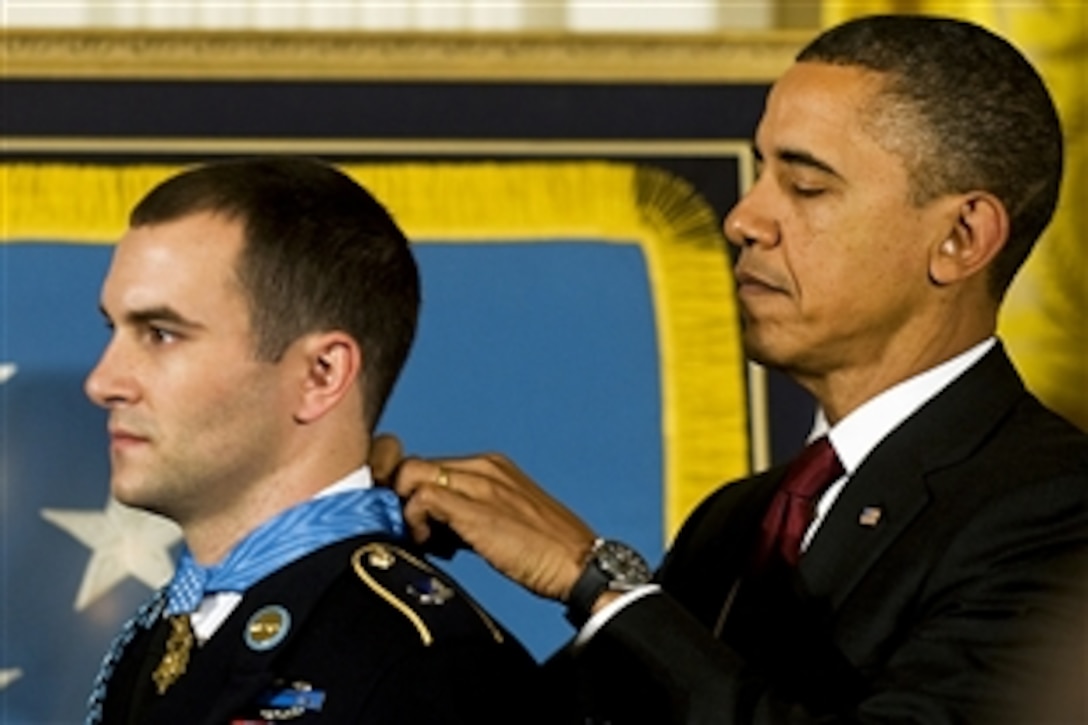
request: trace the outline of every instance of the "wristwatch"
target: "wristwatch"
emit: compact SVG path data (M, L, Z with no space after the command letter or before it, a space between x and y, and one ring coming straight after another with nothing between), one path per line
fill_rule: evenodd
M630 546L617 541L597 538L594 542L582 572L571 589L567 602L566 618L579 629L589 619L593 607L600 595L607 590L623 592L631 590L650 581L652 573L644 558Z

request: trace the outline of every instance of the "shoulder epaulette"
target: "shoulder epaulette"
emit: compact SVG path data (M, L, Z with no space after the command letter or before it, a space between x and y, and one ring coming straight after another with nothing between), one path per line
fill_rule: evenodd
M391 544L380 542L370 542L355 550L351 558L353 569L361 580L379 596L406 617L417 630L424 645L429 646L434 640L432 629L436 613L459 600L469 607L484 624L497 643L504 639L500 629L489 616L446 575L419 557Z

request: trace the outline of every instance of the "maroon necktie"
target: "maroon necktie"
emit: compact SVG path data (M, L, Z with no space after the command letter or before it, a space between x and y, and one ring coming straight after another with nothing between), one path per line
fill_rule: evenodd
M843 475L844 469L828 439L825 435L810 444L791 462L762 522L760 537L755 559L755 567L758 571L776 556L791 566L796 566L800 556L801 543L809 526L814 519L817 500L830 484Z

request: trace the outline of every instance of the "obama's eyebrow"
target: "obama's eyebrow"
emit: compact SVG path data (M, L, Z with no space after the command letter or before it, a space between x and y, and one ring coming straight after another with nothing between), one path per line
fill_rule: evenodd
M843 181L843 176L829 163L806 151L787 147L783 147L775 150L774 156L787 165L810 168L832 176ZM752 145L752 153L757 163L762 164L764 160L764 155L757 146Z

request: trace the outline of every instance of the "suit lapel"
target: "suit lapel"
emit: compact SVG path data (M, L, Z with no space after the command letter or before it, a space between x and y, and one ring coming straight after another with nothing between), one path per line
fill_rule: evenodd
M862 577L876 564L888 546L924 511L929 500L929 493L924 482L924 468L919 460L897 458L890 448L879 452L875 450L853 476L828 515L799 564L799 573L810 595L828 600L832 608L837 608Z
M865 459L834 505L801 561L799 572L811 594L825 599L836 609L870 569L878 564L883 553L908 526L924 513L933 495L926 483L930 473L965 459L1024 393L1024 387L999 343L978 363L889 434Z
M656 578L668 592L709 628L715 629L720 622L731 590L746 567L764 514L783 474L783 468L776 468L745 481L725 486L704 502L689 519L676 542L669 550Z

